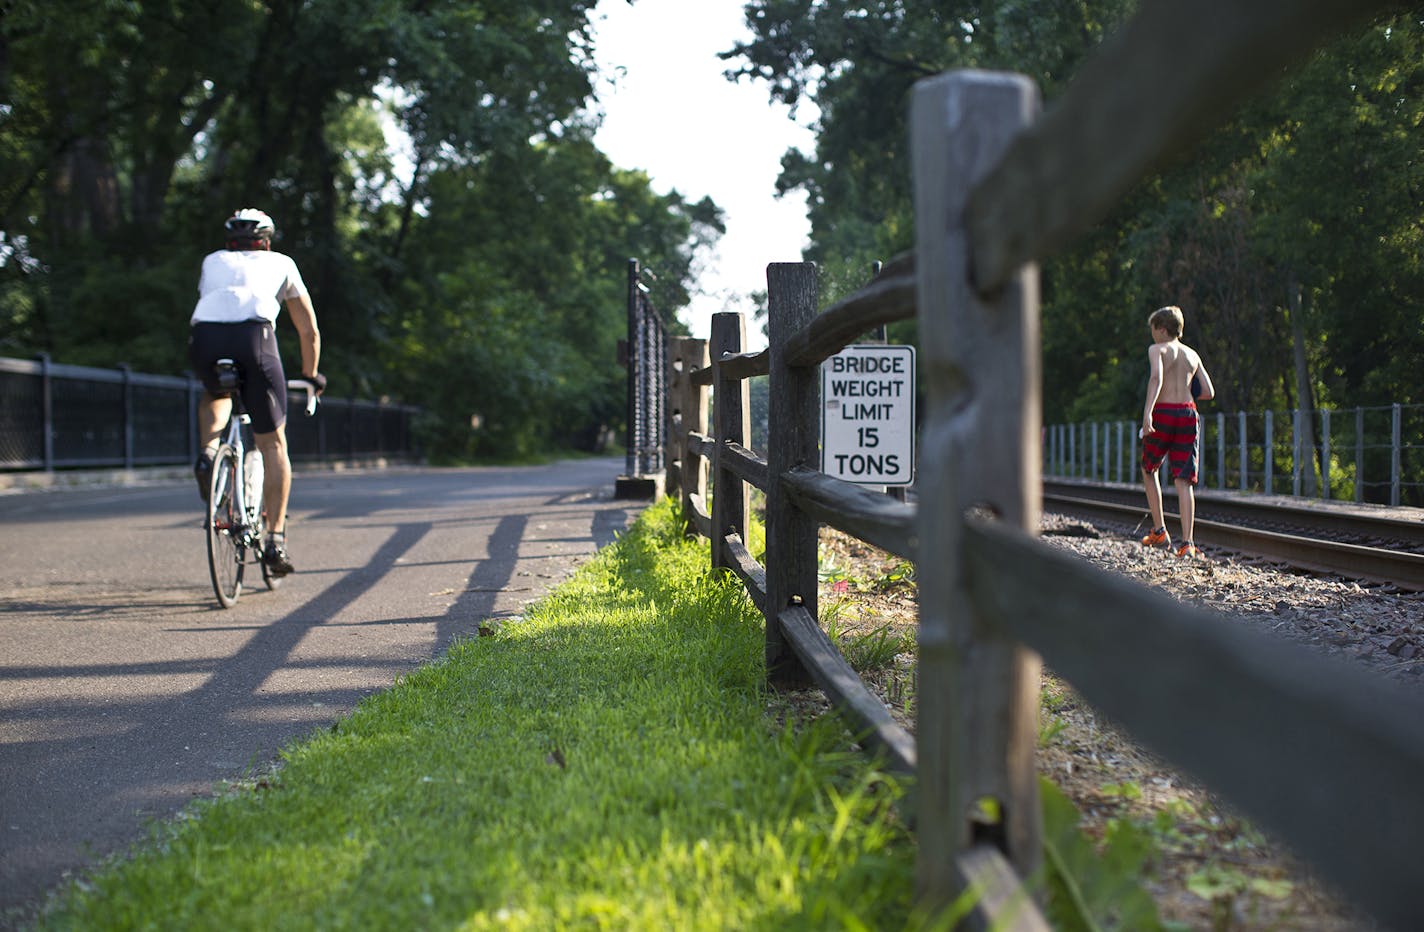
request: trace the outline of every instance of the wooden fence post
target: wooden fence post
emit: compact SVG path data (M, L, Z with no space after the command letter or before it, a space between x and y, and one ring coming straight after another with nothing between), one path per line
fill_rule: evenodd
M772 263L767 267L768 311L769 414L767 458L768 470L766 526L767 539L766 662L768 681L779 686L800 685L811 681L808 673L784 638L778 615L792 604L803 605L813 618L817 617L818 522L791 503L780 478L797 465L818 469L819 411L818 367L790 367L785 360L787 343L818 314L818 283L815 263Z
M1010 140L1034 119L1039 107L1036 87L1022 75L967 71L920 81L911 100L916 220L920 350L927 395L921 461L934 466L919 474L920 602L918 729L920 858L917 891L927 906L944 906L958 890L954 860L976 844L993 843L1011 860L1021 878L1032 876L1041 863L1041 814L1035 769L1040 662L1037 656L985 621L968 594L963 548L966 513L984 505L1003 523L1037 535L1040 521L1040 398L1037 267L1021 266L998 291L981 296L971 282L966 207L972 188L999 159Z
M706 435L708 428L708 387L694 384L692 377L696 371L708 368L708 340L684 337L672 340L670 353L674 354L670 364L674 386L671 396L670 458L676 460L676 471L669 481L669 491L677 495L686 515L693 513L692 496L698 496L705 504L707 486L708 468L705 456L690 456L687 439L689 431Z
M685 429L682 419L683 400L685 396L687 379L682 364L684 337L670 337L666 342L666 382L662 388L666 401L664 408L667 424L665 432L663 456L666 481L665 492L680 502L682 498L682 483L681 474L686 452Z
M749 505L749 488L738 475L723 465L725 444L730 441L749 448L749 420L750 396L748 380L723 377L720 359L723 354L740 354L745 341L745 324L741 313L721 312L712 316L710 355L714 371L713 392L716 450L714 454L711 517L711 561L713 568L734 566L734 559L727 553L725 535L735 534L745 540Z

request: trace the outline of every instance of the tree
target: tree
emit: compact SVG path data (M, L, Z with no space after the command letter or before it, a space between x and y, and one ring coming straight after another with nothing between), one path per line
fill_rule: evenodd
M346 158L350 118L383 82L406 81L408 105L399 116L432 161L468 159L500 145L517 144L578 111L590 93L585 0L548 0L513 7L501 3L286 0L226 7L165 2L133 4L107 0L12 3L2 26L9 67L4 80L24 118L16 160L0 185L0 219L9 241L22 240L46 272L35 288L40 323L27 337L65 354L88 347L108 349L105 328L114 308L91 303L102 290L84 279L110 259L144 281L173 275L165 294L174 300L178 267L191 268L214 239L215 220L237 206L259 202L279 219L284 247L302 253L307 276L332 324L359 326L371 317L359 290L344 287L353 278L338 225L342 190L361 166ZM109 266L94 277L109 283L118 270ZM405 208L418 204L419 174ZM170 271L165 258L186 252Z
M657 304L674 308L687 300L687 278L694 254L724 230L720 211L708 200L690 205L675 193L656 195L645 174L616 170L593 145L586 130L529 145L526 150L436 172L430 176L430 215L412 231L410 273L404 281L401 320L391 323L403 344L392 360L422 359L420 369L387 374L403 393L443 412L435 453L447 458L530 452L575 442L588 446L603 429L622 422L624 370L617 364L616 342L625 333L624 267L631 256L658 272ZM471 431L472 415L481 426Z
M1044 415L1048 420L1122 417L1140 404L1146 314L1173 302L1186 307L1190 331L1212 363L1222 405L1248 408L1269 405L1309 406L1316 397L1353 404L1415 399L1424 347L1418 309L1424 299L1420 170L1424 15L1415 10L1335 41L1278 87L1245 107L1177 164L1138 185L1110 216L1063 254L1043 262ZM813 243L807 257L854 274L871 259L909 248L914 241L906 156L906 93L918 77L958 66L1022 71L1038 81L1049 108L1087 55L1136 7L1130 0L1006 0L925 5L845 0L755 0L746 7L754 38L729 52L733 76L765 81L774 100L814 99L821 112L815 156L787 155L780 185L804 188L810 197Z
M393 394L428 400L430 445L444 456L521 455L574 441L623 415L614 346L623 329L623 268L634 254L659 272L657 303L671 314L688 301L694 256L722 232L717 206L653 193L645 176L618 171L591 145L587 109L592 97L591 0L277 0L233 5L107 0L10 0L0 23L0 83L7 104L0 116L0 352L49 351L57 360L165 372L185 369L184 331L202 255L220 244L219 220L238 206L258 205L278 219L278 247L298 258L327 336L323 362L336 393ZM401 171L389 134L408 141L409 171ZM482 414L481 428L472 434L470 414Z
M772 98L794 106L806 97L819 107L816 151L810 158L793 149L785 155L778 190L804 189L808 198L812 244L805 257L820 263L825 279L822 292L832 299L865 283L872 262L912 248L914 240L907 125L908 95L916 80L956 67L1005 68L1034 74L1050 97L1081 60L1134 5L1128 0L1015 2L914 4L895 0L757 0L747 5L747 21L754 37L723 55L733 64L728 77L765 81ZM912 339L913 327L898 325L891 333L895 339Z

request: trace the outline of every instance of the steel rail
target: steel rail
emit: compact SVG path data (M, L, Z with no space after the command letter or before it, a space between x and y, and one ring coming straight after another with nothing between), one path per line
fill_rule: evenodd
M1328 541L1228 524L1198 517L1194 522L1196 543L1214 546L1274 559L1301 569L1387 583L1413 591L1424 591L1424 555L1400 551ZM1145 505L1127 505L1052 492L1046 486L1043 498L1044 509L1090 520L1108 520L1126 523L1140 521L1145 511ZM1167 511L1170 520L1179 517Z
M1398 542L1413 547L1424 548L1424 523L1386 514L1369 514L1271 501L1255 500L1248 496L1205 490L1196 494L1196 513L1198 517L1230 523L1236 521L1283 524L1324 533ZM1087 480L1072 481L1045 477L1043 481L1043 492L1137 506L1142 513L1146 513L1146 502L1141 487L1103 485ZM1164 503L1170 505L1176 498L1175 489L1164 489Z

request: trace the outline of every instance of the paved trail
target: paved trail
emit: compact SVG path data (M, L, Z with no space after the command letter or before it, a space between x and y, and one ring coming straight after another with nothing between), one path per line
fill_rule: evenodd
M514 615L626 526L639 506L610 497L621 461L601 458L528 468L416 469L297 476L289 543L298 572L272 593L253 572L235 609L219 609L208 582L199 500L192 482L0 496L0 926L12 925L67 874L142 837L146 822L171 815L196 795L272 761L281 745L341 717L364 695L387 687L397 675L438 655L454 637L472 633L480 619Z

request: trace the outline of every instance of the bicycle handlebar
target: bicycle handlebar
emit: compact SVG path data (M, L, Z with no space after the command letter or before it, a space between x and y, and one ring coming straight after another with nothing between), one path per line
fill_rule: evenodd
M313 385L304 379L288 379L287 384L288 390L302 390L306 395L305 412L306 416L313 416L318 405L318 396Z

